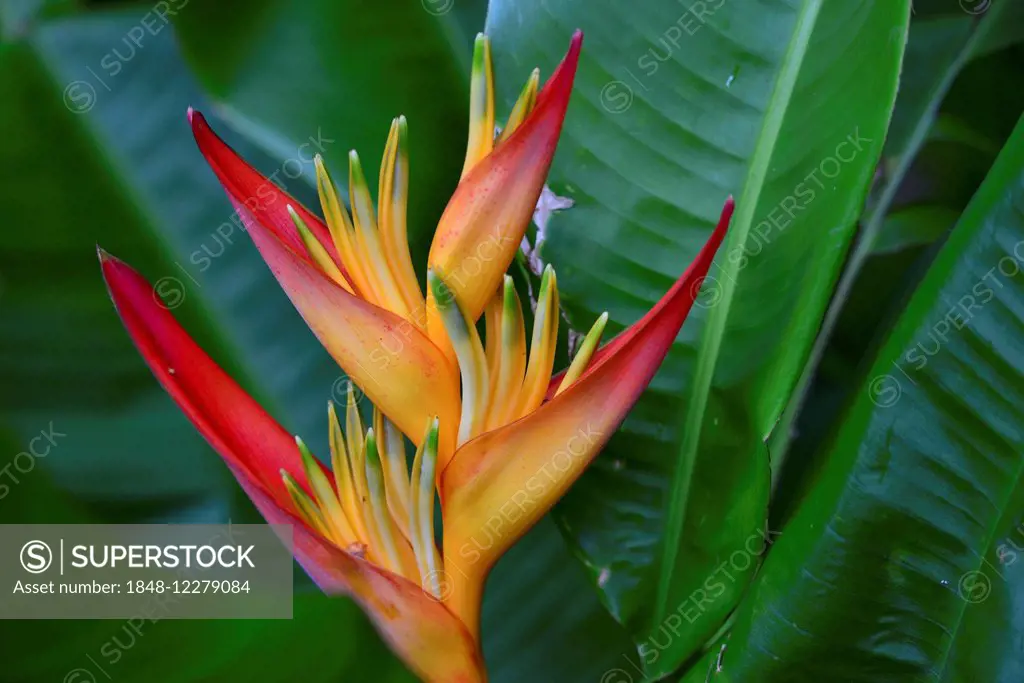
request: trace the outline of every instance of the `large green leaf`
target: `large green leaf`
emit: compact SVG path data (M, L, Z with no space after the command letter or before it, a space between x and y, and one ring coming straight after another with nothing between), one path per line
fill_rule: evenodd
M52 423L58 431L72 435L77 458L68 449L47 460L66 485L93 496L109 493L130 496L140 489L161 496L199 495L217 489L221 470L172 405L163 400L113 314L95 262L95 244L100 240L114 249L135 251L144 266L161 263L146 238L151 219L117 169L112 152L96 139L89 114L78 114L64 105L62 90L86 87L73 81L79 76L61 73L54 63L66 58L65 65L92 65L132 25L126 16L119 22L88 22L79 38L56 45L67 33L64 22L44 22L30 13L16 14L7 6L0 10L4 31L0 43L1 128L6 132L0 147L0 160L8 171L0 195L8 225L0 237L0 270L4 283L0 312L0 382L9 389L1 400L10 426L27 438ZM130 458L111 458L110 438L113 425L120 425ZM184 314L201 338L212 339L199 310L193 308ZM89 476L79 476L90 461L96 465ZM125 76L120 94L134 89ZM182 83L169 78L167 88L183 87ZM92 41L95 57L84 46ZM109 105L116 95L104 93ZM130 424L139 425L135 431L123 429Z
M616 329L636 320L662 293L696 252L728 193L738 194L737 216L694 318L686 327L661 372L610 446L559 507L561 522L583 557L612 614L631 631L650 675L668 674L716 630L736 602L757 562L752 551L765 523L769 465L762 443L787 401L818 326L880 152L893 102L909 12L908 2L697 3L692 10L670 1L627 4L576 0L491 3L487 27L494 36L499 83L508 103L516 86L505 75L552 64L573 28L580 24L586 35L576 91L550 179L554 192L573 199L576 205L552 217L541 254L557 267L566 313L580 329L606 308ZM715 573L736 557L728 576Z
M777 542L740 611L713 680L757 681L1019 681L1024 670L1024 629L1020 607L1024 594L1024 574L1016 564L1024 509L1024 306L1024 123L1023 119L881 348L830 448L822 473ZM690 680L707 680L699 665Z
M871 253L839 289L849 288L847 296L833 300L836 317L830 332L826 324L801 383L808 393L797 392L773 437L772 452L776 462L785 457L785 467L772 471L780 477L773 497L772 524L781 528L821 464L813 460L827 452L821 447L858 384L864 365L918 283L950 230L976 192L1024 108L1024 91L1002 87L1024 76L1015 44L1024 39L1024 3L1011 3L999 13L967 17L959 5L945 0L916 1L895 111L874 193L877 198L886 193L898 160L897 151L906 148L905 132L922 116L931 122L924 143L916 148L871 249ZM973 54L943 95L936 116L931 89L945 78L951 58L973 39ZM968 29L950 33L950 26ZM787 425L796 417L792 431Z
M856 245L850 255L808 363L780 425L772 437L773 475L777 480L789 448L794 423L846 305L869 258L896 243L913 243L903 231L912 224L918 239L926 234L933 240L953 225L942 215L953 209L959 215L995 155L951 153L950 146L928 145L930 141L954 138L971 146L984 145L985 138L963 122L939 115L941 106L960 75L972 63L1024 38L1024 3L1012 2L961 4L942 13L915 21L911 28L899 95L886 143L880 177L867 207ZM972 112L983 110L980 98L971 98ZM982 165L976 174L970 163L979 157ZM988 125L981 128L990 134L998 126ZM964 13L965 5L980 11ZM926 9L942 3L932 1Z

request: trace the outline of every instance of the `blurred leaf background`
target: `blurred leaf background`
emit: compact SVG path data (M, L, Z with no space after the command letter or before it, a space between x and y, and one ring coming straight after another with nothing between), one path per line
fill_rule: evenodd
M707 306L685 330L663 371L611 446L559 507L500 563L488 585L483 643L492 681L630 681L669 674L688 661L701 681L722 651L712 637L747 590L740 581L703 624L649 662L642 647L664 633L664 610L702 581L706 565L763 523L769 487L775 487L768 526L801 541L755 579L751 594L788 614L777 593L828 518L826 503L805 509L819 476L844 481L858 443L845 417L869 412L862 388L873 378L870 366L1024 111L1024 3L1011 0L924 0L915 3L905 52L903 3L865 2L856 12L826 0L779 130L765 138L772 106L782 106L777 85L813 0L706 2L721 9L669 51L665 33L694 10L674 0L627 7L610 0L443 0L168 0L157 3L5 0L0 5L0 200L6 225L0 235L0 485L0 523L256 520L222 464L152 379L114 314L94 257L97 243L143 271L196 338L289 429L325 451L324 405L348 384L300 320L237 224L225 196L195 148L183 114L189 104L205 112L228 141L290 192L313 205L311 154L337 159L356 147L373 175L393 115L409 117L412 149L410 224L415 263L422 264L437 219L458 179L464 152L471 38L485 27L494 38L500 110L506 112L532 67L549 74L577 25L587 34L577 87L550 183L578 205L553 217L540 255L558 268L569 322L582 328L603 309L618 329L638 318L697 250L726 194L751 197L747 231L788 192L804 162L821 158L835 136L858 124L878 143L822 202L731 288L732 312ZM295 618L290 621L160 621L134 633L120 621L0 622L0 681L412 681L350 601L323 597L297 575ZM746 605L736 613L741 632L760 635L759 646L799 658L796 635L771 640ZM1020 659L1020 619L1002 627L1005 662ZM44 456L15 459L39 432L52 432L55 444ZM950 681L979 675L960 643ZM872 671L884 643L864 657L843 660L862 673ZM695 499L678 495L681 466L696 478ZM986 680L1017 680L1010 664L985 668ZM758 655L746 653L737 671L766 670ZM658 61L655 75L636 70L650 49ZM1013 528L1020 500L1006 507L1000 528ZM894 110L884 94L901 71ZM1013 183L1013 168L1003 173L1003 194Z

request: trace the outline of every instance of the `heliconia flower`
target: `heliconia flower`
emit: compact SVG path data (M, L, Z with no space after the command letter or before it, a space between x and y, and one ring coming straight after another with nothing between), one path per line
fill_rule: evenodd
M417 281L407 243L408 131L404 117L395 118L387 141L375 206L357 155L350 152L346 207L322 158L315 159L323 222L247 164L215 135L198 112L188 111L195 137L265 261L313 332L373 405L372 424L366 427L351 393L342 419L332 405L327 408L331 467L326 469L298 437L292 437L196 345L137 272L101 251L102 270L122 321L157 378L224 460L266 520L295 527L295 557L323 590L353 595L392 647L423 680L467 683L487 680L478 643L483 583L496 560L552 507L604 446L653 377L682 326L727 229L734 205L729 197L717 227L692 264L644 317L599 349L608 314L598 317L565 372L552 376L560 313L556 274L549 265L542 274L529 341L520 300L508 271L543 187L566 111L583 37L576 32L566 57L542 89L534 70L500 134L496 135L490 42L480 35L474 52L469 139L462 178L440 222L430 252L425 293ZM410 473L405 456L405 437L417 448ZM441 551L433 511L439 498ZM483 339L476 325L483 316Z

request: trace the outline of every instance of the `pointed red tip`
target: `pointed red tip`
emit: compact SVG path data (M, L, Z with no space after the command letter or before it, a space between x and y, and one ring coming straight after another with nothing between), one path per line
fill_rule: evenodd
M572 36L568 50L562 63L559 67L560 72L564 67L568 72L567 76L570 86L574 79L581 51L583 39L583 34L581 30L577 29Z
M712 236L712 240L716 240L720 243L724 237L734 212L735 206L735 202L733 196L729 195L726 200L724 205L717 225Z
M196 138L197 142L202 143L200 136L204 134L215 135L206 120L202 113L189 107L187 114L188 121L192 129L194 137Z
M565 68L570 74L568 77L570 81L574 78L582 46L583 38L583 34L581 30L577 29L572 36L568 50L559 67L558 72Z
M725 202L717 224L708 240L688 270L688 272L696 268L702 269L706 274L718 249L724 240L731 222L735 207L735 202L731 194Z
M331 256L343 274L348 277L335 248L326 224L317 216L305 208L272 180L263 175L245 161L214 132L200 111L190 110L190 121L192 133L201 154L206 160L236 207L244 207L258 227L265 228L307 262L313 264L306 255L306 248L285 207L290 203L306 225Z
M560 91L565 92L571 89L574 79L582 46L583 34L581 30L575 30L566 54L546 82L538 95L538 100L553 91Z
M643 324L661 307L676 294L688 285L692 294L696 291L692 289L693 283L699 283L710 268L714 257L725 238L734 212L735 204L733 196L729 195L725 202L718 222L711 235L694 260L679 278L667 295L646 314L644 318L632 327ZM629 337L628 329L598 349L590 362L589 372L620 348ZM564 370L553 377L546 394L545 401L553 398L565 374Z
M97 244L97 254L100 264L103 277L108 286L108 290L113 294L113 291L110 289L111 279L116 277L125 272L136 274L133 268L122 260L111 254Z
M188 106L186 114L188 122L191 124L193 117L196 112L192 106Z
M545 83L538 95L537 109L543 109L542 103L550 99L559 103L558 107L564 117L564 110L568 103L576 73L580 55L583 37L582 31L577 30L573 35L568 49L563 59Z

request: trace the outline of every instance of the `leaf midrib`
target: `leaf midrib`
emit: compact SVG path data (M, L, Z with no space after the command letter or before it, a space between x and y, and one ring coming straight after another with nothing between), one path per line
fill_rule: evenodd
M661 623L667 615L668 595L678 555L693 472L712 380L722 345L726 323L736 287L736 278L739 273L738 262L731 262L721 267L724 272L721 302L713 308L706 325L694 375L692 398L684 423L678 463L669 492L663 555L659 573L654 623ZM766 108L765 119L758 137L738 205L738 212L729 233L728 246L745 244L753 223L753 216L765 184L769 164L779 141L779 134L795 90L795 86L805 60L824 0L808 0L802 4L797 16L793 34Z
M890 180L884 188L877 204L871 210L864 228L856 242L837 285L809 357L773 437L773 444L778 438L777 447L773 449L776 459L772 468L772 484L773 490L782 470L780 465L787 454L794 422L799 413L816 371L823 358L832 334L862 268L872 253L885 219L903 181L925 143L934 124L940 107L956 78L972 57L977 46L987 35L1001 13L1000 9L1010 3L999 3L978 23L937 85L922 114L915 124Z

